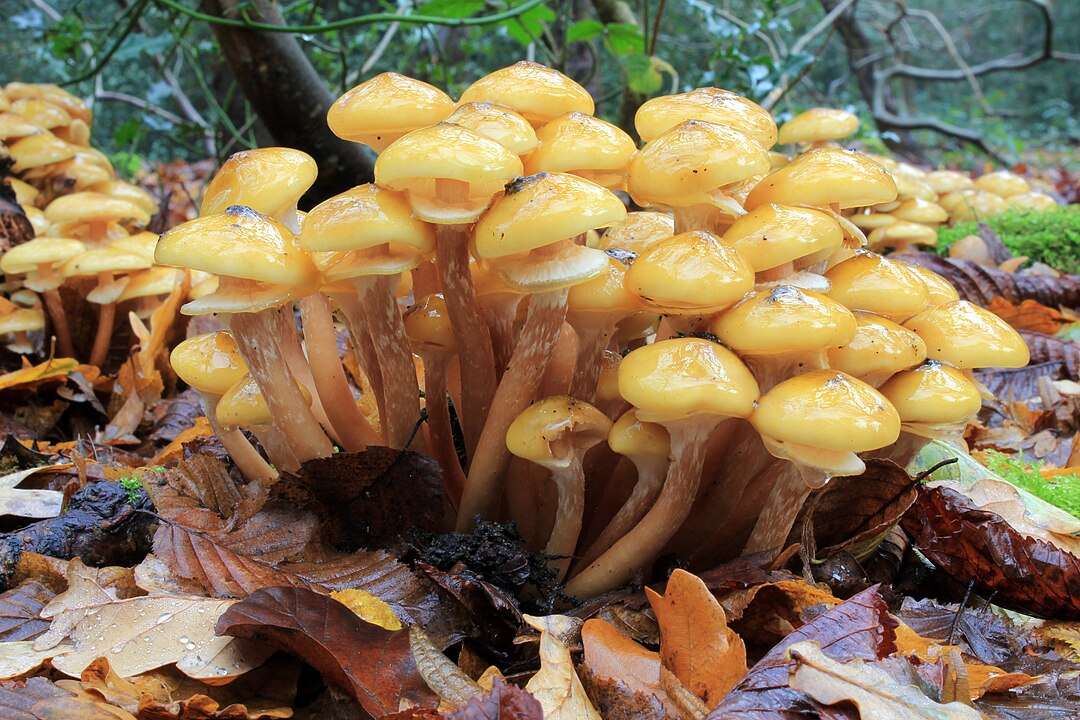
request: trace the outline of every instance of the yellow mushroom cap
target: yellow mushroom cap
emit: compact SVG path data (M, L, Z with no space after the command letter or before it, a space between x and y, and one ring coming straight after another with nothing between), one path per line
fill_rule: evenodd
M859 378L868 378L895 373L915 366L923 362L927 356L926 344L917 334L886 318L870 313L854 311L857 326L853 337L847 342L828 351L829 367Z
M149 268L153 264L151 260L142 255L119 250L109 247L91 249L68 260L62 268L61 272L65 277L88 276L95 276L102 273L127 272Z
M8 140L21 138L33 135L42 134L42 129L26 118L18 114L10 112L0 112L0 140Z
M1009 208L1017 208L1040 211L1051 211L1059 209L1060 206L1054 198L1044 193L1031 191L1010 196L1005 199Z
M538 143L536 132L530 123L517 112L506 106L489 102L469 102L461 105L446 118L446 122L464 127L481 136L498 143L518 155L524 155L534 150Z
M236 205L246 206L266 215L275 217L295 206L300 197L311 187L317 177L317 164L307 153L289 148L272 147L242 151L232 154L215 174L207 187L201 204L200 213L204 215L223 212L226 208Z
M647 422L665 423L703 414L745 418L749 415L759 394L759 388L752 374L734 353L718 343L705 339L688 337L661 341L635 349L622 360L618 372L618 386L620 395L637 409L638 418Z
M954 224L969 220L975 220L1001 214L1008 210L1009 206L1005 199L993 193L976 189L960 191L960 197L950 209L950 223ZM945 207L948 196L941 198L941 204Z
M945 222L948 218L948 212L935 202L916 197L905 201L897 209L891 211L891 215L899 220L925 224L932 224Z
M768 203L791 204L803 204L820 207L836 204L841 208L869 206L895 200L897 193L895 182L887 170L863 154L836 147L822 147L809 150L793 159L790 163L766 176L750 193L744 204L749 211Z
M47 174L55 178L57 182L63 182L70 185L71 189L78 191L83 191L99 183L106 182L114 178L115 172L111 165L103 166L87 152L79 151L71 158L56 164L28 171L24 177L31 178Z
M19 98L11 103L11 111L26 118L39 127L48 130L65 127L71 124L72 118L65 110L46 100L39 98L28 98Z
M891 214L880 212L870 212L868 213L860 212L852 215L848 218L855 226L865 231L871 231L889 225L899 220Z
M248 371L246 364L232 335L226 331L218 331L206 334L194 336L183 341L174 348L170 356L171 367L184 382L202 392L218 395L222 395L244 378Z
M636 409L632 408L620 416L612 425L608 437L608 444L613 452L629 457L635 456L656 457L662 458L670 456L670 437L668 431L660 424L642 421L638 417Z
M859 121L857 116L844 110L829 108L812 108L795 116L779 128L778 139L779 144L792 144L835 140L849 136L858 129Z
M22 207L34 230L35 237L45 236L48 231L50 224L42 210L24 203L19 198L19 190L16 188L17 200ZM8 180L14 180L13 177Z
M553 119L570 112L579 112L591 115L595 110L593 99L583 87L558 71L532 61L520 61L512 65L495 71L475 81L460 95L459 104L474 102L490 102L502 104L515 110L536 128Z
M754 139L731 128L702 121L688 120L674 127L651 141L633 157L629 165L628 189L635 202L644 205L678 207L715 202L711 194L723 187L759 173L766 172L770 166L767 154Z
M947 170L938 170L928 173L924 179L937 194L944 194L961 190L973 187L974 183L972 179L965 174L957 171Z
M854 337L856 330L856 317L845 307L821 294L791 286L779 286L748 293L744 299L709 322L709 331L718 336L730 348L743 355L767 355L822 350L847 343Z
M348 91L336 100L327 113L327 123L334 134L346 140L367 144L377 152L382 152L388 145L409 132L441 122L454 110L454 102L445 92L427 83L393 72L387 72L375 76Z
M833 217L813 209L770 204L766 204L735 221L723 235L724 242L733 246L745 257L756 272L767 270L822 251L839 247L843 241L843 235L839 225Z
M637 258L626 273L624 284L649 306L661 312L677 314L706 314L720 310L736 302L753 288L754 279L753 268L733 247L723 244L712 234L701 231L690 231L659 242Z
M88 191L74 193L56 198L45 209L46 218L54 225L64 225L84 222L129 220L143 226L151 220L149 214L141 207L125 199Z
M30 211L42 212L32 205L41 192L27 183L17 178L9 176L2 180L8 183L15 193L17 203L22 206L29 219L33 220L30 216Z
M218 422L225 428L269 425L273 423L273 418L268 405L255 380L248 372L239 381L224 392L218 402L216 412ZM310 404L312 396L305 386L298 383L297 387L306 401Z
M14 101L24 98L38 98L47 100L54 105L63 108L71 117L81 119L89 125L92 121L92 113L84 101L56 85L48 83L31 83L11 82L6 85L4 90L10 100Z
M536 133L539 143L535 150L524 160L525 172L530 175L540 171L574 173L608 188L619 189L625 182L626 169L631 157L638 150L631 137L618 127L587 114L572 112L555 119L541 127Z
M622 358L620 354L606 349L602 355L596 391L596 401L605 403L622 402L622 398L619 392L618 383L618 370L621 364Z
M4 334L42 330L45 326L44 314L40 308L18 308L0 316L0 334Z
M749 420L761 435L780 442L788 442L826 450L858 453L884 447L897 441L900 430L900 419L896 410L883 395L862 381L835 370L820 370L797 376L777 385L761 397Z
M893 247L899 245L923 245L932 246L937 244L937 233L934 229L920 223L901 220L895 222L873 230L867 238L870 248L887 247Z
M927 288L929 305L934 306L940 305L960 299L957 291L946 278L931 270L915 263L906 263L908 269L915 273L924 283Z
M110 241L108 246L116 249L143 255L152 260L153 260L159 235L148 231L142 231L133 235L121 237Z
M425 348L447 352L457 352L456 343L443 295L439 294L429 294L420 299L404 313L404 323L406 332L410 340Z
M625 287L624 278L626 271L624 265L613 258L609 258L605 270L598 276L570 288L568 295L568 309L570 313L622 313L626 314L645 309L640 299Z
M575 457L579 457L588 449L607 438L612 422L594 406L566 395L546 398L532 405L518 415L507 430L506 443L508 450L515 455L551 469L568 467Z
M1025 179L1014 173L1002 170L984 174L974 180L974 188L992 193L1000 197L1005 198L1031 191L1030 185Z
M703 87L684 93L659 97L646 101L638 110L635 116L635 127L643 141L648 142L687 120L699 120L731 127L751 137L764 149L771 148L777 141L777 127L770 113L748 99L728 90L712 87Z
M41 133L20 138L8 146L8 151L14 163L12 169L16 172L22 172L29 169L61 162L75 156L78 147L68 143L47 132Z
M978 413L982 405L982 399L978 388L961 371L935 361L931 361L913 369L896 373L878 389L895 407L902 422L909 423L942 424L963 422Z
M56 265L63 263L86 251L85 245L78 240L63 238L39 237L24 243L14 246L0 256L0 270L7 274L21 274L30 272L41 266Z
M158 212L159 208L157 200L147 191L133 184L120 180L113 179L94 184L88 189L112 197L126 200L143 209L147 214L152 216Z
M994 367L1015 368L1026 366L1030 358L1029 350L1019 333L998 316L967 301L958 300L928 309L909 319L904 326L918 334L926 342L928 358L945 362L962 369Z
M827 295L852 310L862 310L894 318L905 318L925 308L928 302L928 292L925 284L910 268L908 264L888 259L867 251L857 251L854 256L829 269L825 274L831 285Z
M181 285L185 279L186 270L161 266L156 266L132 274L118 300L121 302L127 300L168 294Z
M639 211L627 213L625 223L610 227L599 239L595 246L602 250L625 250L639 255L656 243L674 235L674 219L670 215L656 212Z
M376 161L374 173L377 183L394 190L407 191L414 211L421 219L438 224L460 224L474 221L506 183L522 174L522 165L519 157L503 146L462 127L447 122L410 132L385 149ZM441 179L467 183L467 197L447 204L438 199L437 185Z

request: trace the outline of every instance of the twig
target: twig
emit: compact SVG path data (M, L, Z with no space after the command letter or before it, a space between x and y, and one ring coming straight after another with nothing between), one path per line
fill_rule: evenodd
M106 90L101 90L95 96L100 100L110 100L125 103L159 116L175 124L181 125L188 122L185 118L150 103L140 98L125 93Z

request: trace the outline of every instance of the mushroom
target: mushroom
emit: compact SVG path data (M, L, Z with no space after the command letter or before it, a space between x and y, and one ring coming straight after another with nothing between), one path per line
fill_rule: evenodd
M335 101L327 113L327 123L334 134L343 139L368 145L377 153L381 153L392 143L409 132L441 122L454 110L454 102L445 92L425 82L392 72L386 72L375 76L346 92Z
M734 353L715 342L699 338L679 338L654 343L633 351L624 358L619 369L619 391L636 409L638 419L663 425L670 435L672 460L662 488L653 505L637 525L588 566L572 577L566 587L567 594L589 597L617 587L627 582L636 572L649 567L688 515L699 486L708 438L719 424L732 417L748 417L758 396L758 387L751 373Z
M492 102L470 102L461 104L446 118L446 122L466 128L480 136L493 141L505 147L516 155L525 156L535 150L538 143L537 133L529 122L518 113L509 107Z
M510 107L537 128L564 114L575 112L591 115L595 109L593 99L584 88L560 72L531 61L520 61L512 65L495 71L475 81L461 93L459 105L477 102L497 103Z
M973 184L976 189L991 193L1002 198L1006 198L1031 191L1030 184L1022 177L1009 171L1002 170L984 174L975 179Z
M934 229L949 218L946 210L935 202L916 197L903 202L889 214L897 220L913 222L929 226Z
M41 131L35 134L28 134L8 145L7 149L13 164L11 170L16 173L22 173L31 169L61 162L72 158L79 151L77 147L60 139L46 131Z
M600 236L594 246L604 251L624 251L632 254L635 258L656 243L674 235L674 218L666 213L641 211L637 212L628 212L625 223L610 228ZM632 261L623 264L631 265Z
M824 280L813 274L794 276L797 266L800 271L815 265L843 244L843 235L837 221L826 213L810 208L770 204L757 208L735 221L725 232L722 238L725 243L734 247L752 266L758 282L777 282L807 286L811 289L824 290Z
M28 333L45 329L44 315L39 307L21 307L3 298L0 298L0 335L12 337L5 344L9 351L20 354L29 354L34 352L35 348L34 343L30 339Z
M1061 207L1055 199L1051 196L1041 192L1026 192L1007 197L1006 201L1008 209L1014 209L1031 210L1041 212L1055 211Z
M876 388L896 373L917 366L927 358L926 345L917 334L881 316L861 311L853 311L857 324L855 332L849 341L828 350L828 363L830 367L852 376Z
M181 269L156 266L132 273L118 299L117 303L122 303L128 300L137 300L135 315L141 319L147 319L161 303L161 296L168 295L183 283L187 271Z
M951 170L936 170L930 172L925 176L924 180L938 196L974 187L974 182L969 176L962 172Z
M873 230L868 237L868 244L871 250L878 252L890 248L896 253L917 251L919 246L934 247L937 242L937 232L929 226L909 221L899 220L895 222Z
M564 395L547 398L528 407L518 415L507 429L505 443L510 452L549 470L558 492L558 502L554 525L544 551L546 555L558 558L553 564L558 571L557 581L565 577L581 531L585 498L585 477L581 460L589 449L606 438L612 422L591 404Z
M777 143L782 144L799 144L808 143L814 148L826 146L831 141L839 140L852 134L859 128L859 120L857 116L849 112L839 109L815 107L807 110L793 117L779 128Z
M88 190L115 198L125 200L141 208L147 215L152 216L159 212L159 206L157 200L148 192L140 187L124 181L115 179L111 179L94 184Z
M45 209L46 217L56 230L57 234L82 240L91 248L102 245L112 240L129 234L119 223L126 221L145 226L150 220L149 214L139 206L125 199L112 197L99 193L86 191L74 193L56 198Z
M537 131L538 146L524 161L526 175L541 172L565 172L579 176L613 190L624 189L626 181L627 165L637 149L631 137L618 127L590 115L578 112L571 112L548 122Z
M74 239L41 237L11 248L0 258L0 270L9 275L25 274L23 285L41 294L56 336L60 354L65 357L75 357L75 352L67 317L58 289L63 284L62 265L85 251L87 247L81 242Z
M967 424L982 408L982 400L978 387L959 370L931 359L917 368L896 373L878 389L894 406L900 418L902 431L926 439L943 439L959 443ZM919 449L910 446L906 458L893 458L906 462Z
M255 378L248 372L221 395L216 406L217 424L227 431L247 428L254 434L269 456L273 464L268 467L276 474L279 470L295 474L302 464L293 451L292 447L272 412ZM304 402L310 403L311 396L303 386L291 379L293 388Z
M777 142L777 127L770 113L747 98L730 91L713 87L702 87L685 93L663 96L651 99L642 104L635 114L635 127L643 142L649 142L686 120L699 120L729 127L751 137L763 148L769 149Z
M902 322L927 306L929 295L925 284L908 263L884 258L874 253L858 250L854 256L830 268L825 275L831 286L825 294L852 310L863 310L885 316L898 322Z

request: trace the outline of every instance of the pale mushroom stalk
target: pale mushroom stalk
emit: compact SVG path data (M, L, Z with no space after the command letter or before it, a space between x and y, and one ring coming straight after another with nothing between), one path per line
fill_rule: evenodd
M361 369L366 376L376 400L377 409L384 438L386 431L386 419L385 393L381 370L375 351L375 345L368 330L365 311L362 304L356 296L344 294L336 297L349 330L350 345Z
M62 357L74 357L75 353L70 328L60 295L57 289L53 288L42 292L45 307L48 313L57 342L59 351Z
M559 338L545 372L541 385L539 395L543 396L560 395L568 394L574 378L578 353L578 340L572 326L564 321L559 332Z
M116 300L128 279L118 280L112 272L103 272L98 274L98 284L93 293L100 293L106 301L99 304L98 324L88 360L90 365L102 367L107 358L115 322L116 308Z
M501 496L503 473L510 455L505 442L506 431L517 415L529 405L541 381L559 336L559 331L565 317L568 287L530 296L528 315L507 369L498 387L469 469L457 521L458 531L467 528L475 515L490 517ZM463 366L463 377L467 377Z
M710 232L720 235L738 217L746 213L734 198L721 196L722 206L704 203L675 208L674 216L675 220L675 234L696 230Z
M293 473L299 470L301 464L293 452L281 431L276 427L269 425L265 426L256 426L249 429L266 452L274 468L284 472Z
M581 531L584 509L584 490L585 478L580 457L575 452L566 467L552 467L551 478L558 490L558 502L553 529L544 550L545 554L559 558L551 563L558 571L557 580L561 581L566 575Z
M436 225L437 242L436 265L457 343L462 376L469 379L462 388L462 405L460 415L467 451L471 460L477 449L496 391L495 363L490 331L483 318L470 271L468 242L469 226L461 224L445 225ZM445 178L435 178L436 200L446 204L467 204L470 198L468 183Z
M654 505L663 487L669 464L668 458L631 455L630 458L637 470L637 481L631 494L599 536L582 556L580 562L581 567L587 567L636 526Z
M507 293L490 295L481 303L482 311L490 333L497 376L501 376L503 369L507 367L512 356L515 343L514 330L515 320L520 301L526 296Z
M362 451L369 445L378 444L381 438L357 407L338 355L333 320L328 298L323 293L315 293L299 300L299 305L302 316L305 341L314 384L329 420L340 439L342 447L349 451Z
M568 393L573 397L592 402L595 396L597 384L599 378L603 353L608 348L615 331L618 318L601 316L595 317L591 314L583 314L573 318L571 323L577 335L577 361L575 374Z
M443 352L421 350L420 354L423 361L425 374L425 394L427 417L427 427L431 443L430 452L443 470L443 479L453 506L458 507L465 482L465 477L455 447L447 397L447 384L448 370L453 356Z
M278 316L279 324L279 345L291 375L312 395L311 410L319 423L335 442L340 444L341 440L332 423L318 395L310 364L301 340L292 305L288 304L283 306ZM336 344L333 350L336 356Z

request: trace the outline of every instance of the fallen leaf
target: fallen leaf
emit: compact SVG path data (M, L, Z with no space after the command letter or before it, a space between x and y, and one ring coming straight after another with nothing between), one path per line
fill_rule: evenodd
M1028 346L1031 357L1030 364L1034 365L1052 362L1060 362L1065 370L1068 377L1072 379L1080 379L1080 348L1077 344L1059 339L1046 334L1021 330L1020 334Z
M446 716L447 720L548 720L544 713L540 702L527 691L496 678L494 682L491 692L480 698L475 698Z
M64 496L63 492L40 489L27 489L5 488L0 490L0 516L5 515L23 518L37 519L54 518L60 514Z
M164 465L182 460L185 456L185 445L196 441L200 439L212 437L214 432L207 419L200 415L190 425L186 427L167 445L160 450L151 460L149 464L154 465Z
M716 705L747 673L746 649L740 636L729 628L724 610L702 580L692 574L677 568L669 578L662 597L646 586L645 591L658 622L661 634L660 655L663 664L690 690L711 707Z
M1058 310L1041 304L1031 299L1026 299L1017 304L1011 302L1002 297L996 297L987 305L987 309L1000 317L1016 329L1052 335L1069 323Z
M645 648L603 620L591 619L584 623L581 633L584 650L584 660L580 669L589 679L590 696L597 700L597 706L602 716L609 717L619 711L624 716L647 717L677 717L680 709L669 699L661 680L661 659L659 654Z
M992 268L987 268L966 260L945 258L933 254L920 252L907 254L905 260L927 267L946 278L957 290L961 298L985 307L994 297L1002 297L1012 303L1019 303L1026 299L1031 299L1050 307L1080 307L1080 277L1067 275L1056 278L1010 273Z
M35 669L47 661L68 650L67 646L61 646L47 650L35 650L33 641L12 641L0 643L0 679L8 679L24 675Z
M355 589L347 589L331 592L331 597L347 607L363 620L388 630L394 631L403 629L401 622L394 613L392 608L386 602L363 590Z
M319 671L329 681L355 698L369 715L376 718L396 712L406 706L434 707L437 700L417 671L410 649L409 634L405 631L391 631L363 621L345 606L329 597L302 588L290 587L275 587L257 591L231 606L218 621L217 630L220 634L256 640L298 657Z
M462 705L483 694L483 690L477 682L473 680L456 664L444 655L421 628L414 626L409 628L410 650L416 669L427 685L441 700L452 708Z
M424 575L455 600L478 629L477 639L485 647L495 653L506 656L513 652L512 641L524 624L520 611L513 596L506 591L465 570L457 572L445 572L420 561L417 566Z
M544 720L603 720L590 701L576 673L567 643L580 627L580 621L563 615L534 616L523 615L525 622L541 633L539 651L541 666L524 688L537 699L542 707Z
M1019 627L1002 614L981 606L960 608L957 604L942 605L930 599L916 600L905 597L897 614L901 621L920 637L944 645L951 642L964 654L988 665L999 665L1023 654L1026 648L1036 645L1038 639L1029 631Z
M49 588L37 581L28 581L17 587L0 594L0 642L32 640L48 630L49 622L40 618L40 612L44 607L56 594Z
M44 677L35 677L24 681L0 681L0 716L8 720L70 720L74 718L81 720L136 720L135 716L119 708L85 697L78 697L70 691L58 687Z
M827 706L849 701L858 706L862 720L982 720L983 715L973 708L956 701L943 705L932 700L915 685L905 682L873 664L856 659L842 664L824 655L820 645L812 641L803 641L790 646L785 653L786 658L794 664L790 680L790 686Z
M34 366L27 365L16 371L0 375L0 391L12 389L17 387L28 386L47 380L63 378L85 366L80 366L77 360L70 358L52 358Z

